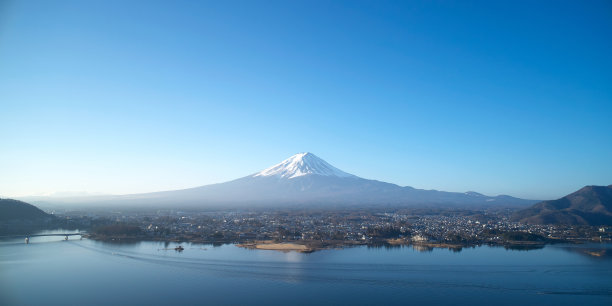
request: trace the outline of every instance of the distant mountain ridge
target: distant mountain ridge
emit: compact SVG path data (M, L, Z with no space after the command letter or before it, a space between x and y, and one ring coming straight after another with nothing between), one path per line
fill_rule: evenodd
M528 206L538 201L525 200L503 195L492 197L473 192L459 193L417 189L374 180L364 179L345 172L335 167L311 153L306 152L297 154L271 167L248 176L227 182L180 190L128 195L64 199L65 202L105 205L121 204L126 205L174 208L185 207L199 208L208 207L222 208L251 207L304 207L317 206L321 207L358 205L360 206L381 205L470 205L481 206L485 205ZM58 199L45 199L49 201Z
M519 222L535 224L556 224L579 225L612 225L612 185L606 186L587 186L560 199L540 202L529 208L517 212L513 215L512 219Z

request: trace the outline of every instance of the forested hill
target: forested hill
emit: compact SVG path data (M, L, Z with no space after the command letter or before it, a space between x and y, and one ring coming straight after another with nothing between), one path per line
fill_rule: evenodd
M0 221L32 220L36 220L48 218L53 216L48 214L36 207L30 204L21 201L10 199L0 199Z
M612 225L612 185L607 186L587 186L575 192L557 200L545 201L536 204L530 208L519 211L513 215L513 219L520 222L536 224L558 224L581 225Z

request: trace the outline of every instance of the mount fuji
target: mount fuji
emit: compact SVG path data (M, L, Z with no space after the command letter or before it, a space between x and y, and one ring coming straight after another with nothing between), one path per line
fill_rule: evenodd
M389 183L361 178L338 169L312 153L298 153L273 166L248 176L227 182L180 190L117 196L104 196L73 199L66 198L63 202L106 205L121 204L126 206L179 208L235 208L258 207L332 207L355 206L365 207L382 206L391 206L448 205L465 207L470 206L529 206L538 201L525 200L503 195L493 197L474 192L459 193L417 189L410 187L403 187ZM48 202L34 199L27 199L35 203ZM61 202L55 199L56 203Z

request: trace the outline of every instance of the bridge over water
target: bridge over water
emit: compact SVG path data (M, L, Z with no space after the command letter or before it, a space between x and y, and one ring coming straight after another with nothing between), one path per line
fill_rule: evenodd
M0 239L5 239L20 238L25 237L25 243L28 244L31 237L42 237L57 236L61 237L62 236L66 238L63 240L68 240L70 235L71 236L82 236L88 234L85 232L82 232L78 233L54 233L30 234L10 235L0 236Z

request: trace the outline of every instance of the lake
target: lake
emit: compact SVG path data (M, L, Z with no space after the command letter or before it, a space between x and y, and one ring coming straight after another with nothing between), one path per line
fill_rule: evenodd
M509 250L499 247L464 248L460 253L444 249L421 250L410 247L384 248L361 247L320 251L308 254L244 249L231 245L218 246L183 243L184 252L174 251L175 243L140 242L119 244L82 239L77 236L63 242L63 237L33 237L28 245L21 239L0 240L0 305L132 305L136 304L159 305L244 305L251 304L274 305L307 305L318 304L341 305L401 305L427 303L447 305L467 304L478 305L514 305L518 304L567 305L612 305L612 244L551 245L535 250Z

